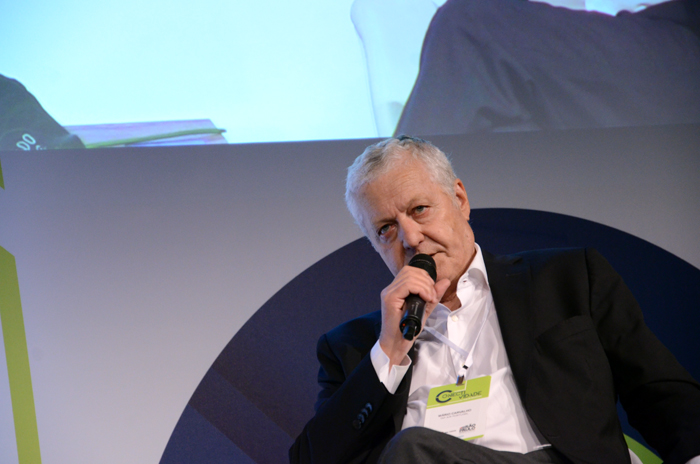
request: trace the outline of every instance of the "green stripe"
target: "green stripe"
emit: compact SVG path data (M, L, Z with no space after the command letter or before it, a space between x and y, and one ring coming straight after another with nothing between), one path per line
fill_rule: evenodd
M0 188L5 189L4 184L2 172L2 166L0 162Z
M639 457L643 464L662 464L663 461L655 454L640 443L628 436L624 435L628 448L631 450Z
M41 464L39 441L28 354L15 261L14 257L0 246L0 313L6 356L11 398L14 420L19 464Z

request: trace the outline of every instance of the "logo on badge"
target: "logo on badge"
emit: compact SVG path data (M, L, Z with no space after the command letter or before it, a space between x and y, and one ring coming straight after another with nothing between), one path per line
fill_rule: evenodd
M459 429L459 433L474 431L476 427L476 424L472 423L464 426Z
M436 395L435 400L440 403L445 403L450 401L454 395L450 395L452 394L452 390L446 390L441 392Z

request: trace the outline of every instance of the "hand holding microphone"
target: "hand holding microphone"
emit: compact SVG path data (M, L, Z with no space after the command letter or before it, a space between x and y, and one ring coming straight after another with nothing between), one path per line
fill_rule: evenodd
M431 256L420 254L414 256L409 263L399 270L391 284L382 291L382 325L379 342L384 353L389 357L391 365L398 365L404 362L406 354L410 351L416 335L420 333L424 319L442 298L450 283L449 279L443 279L435 283L436 272L434 260ZM406 336L402 331L407 327ZM403 322L406 318L405 328Z
M418 295L414 294L410 294L405 300L404 307L404 314L400 323L400 329L405 340L413 340L421 331L426 302ZM429 255L425 254L418 254L414 256L407 265L425 270L435 283L437 277L435 260Z

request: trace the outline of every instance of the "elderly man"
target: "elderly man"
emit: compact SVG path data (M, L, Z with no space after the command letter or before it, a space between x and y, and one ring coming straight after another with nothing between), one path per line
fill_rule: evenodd
M492 256L478 247L469 223L470 207L464 185L456 177L446 156L429 142L404 136L369 146L348 170L346 199L349 211L396 278L381 294L381 310L350 321L321 337L318 344L320 392L314 416L290 450L291 462L336 463L621 463L631 461L615 410L618 397L628 413L629 420L668 463L700 462L700 387L645 325L639 307L618 274L593 250L574 249L527 252L509 256ZM413 293L426 302L423 329L415 339L406 339L399 328L406 298ZM431 255L437 267L435 282L424 269L406 265L417 254Z

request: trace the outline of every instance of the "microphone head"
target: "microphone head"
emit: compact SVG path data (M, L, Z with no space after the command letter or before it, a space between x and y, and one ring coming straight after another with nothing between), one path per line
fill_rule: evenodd
M411 259L408 264L410 266L419 268L425 270L435 282L437 277L436 270L436 264L432 256L425 254L415 254Z

